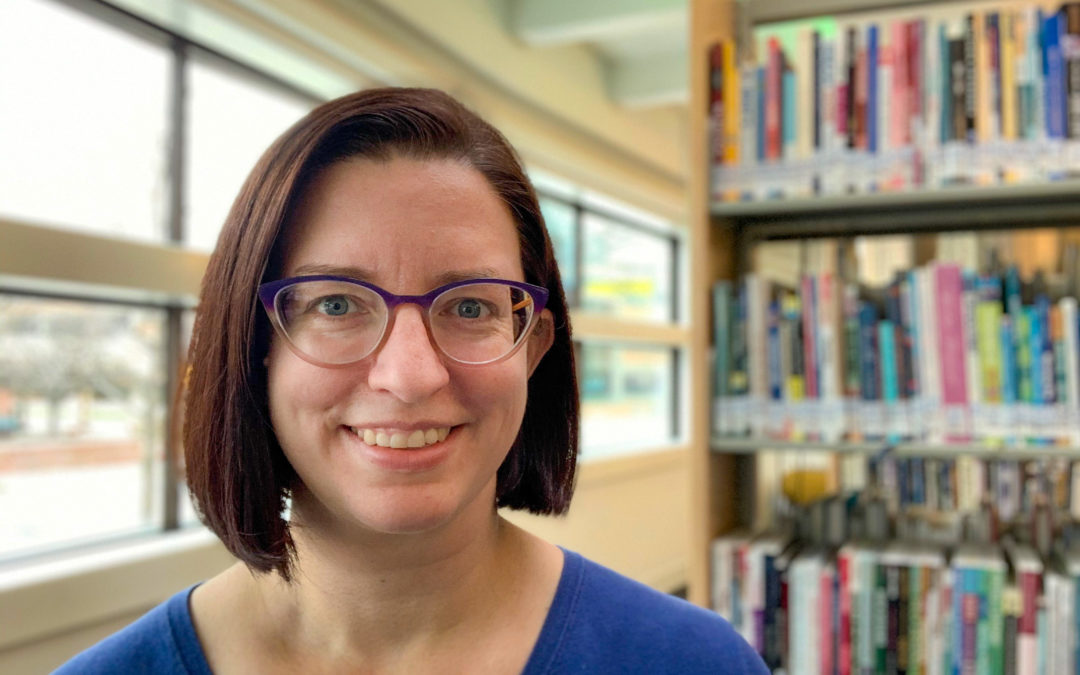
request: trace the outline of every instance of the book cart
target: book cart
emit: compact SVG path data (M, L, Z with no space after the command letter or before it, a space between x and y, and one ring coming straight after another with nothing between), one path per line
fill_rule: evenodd
M1080 375L1077 360L1076 260L1064 263L1064 284L1017 276L1007 265L988 272L934 259L933 236L958 232L1002 233L1054 229L1075 249L1080 218L1079 146L1080 96L1080 7L1057 12L1057 3L748 0L691 0L691 261L695 315L695 350L711 366L691 375L694 422L691 600L725 613L775 670L787 672L1080 672L1080 559L1069 551L1078 499L1073 460L1080 460ZM855 237L914 236L914 265L867 303L844 292L844 259L852 259ZM754 272L759 250L776 242L795 242L797 248L835 240L833 276L807 275L780 294ZM832 99L848 123L824 119L822 94L797 75L811 69L816 87L859 75L846 107ZM770 516L780 492L837 494L815 501L779 528ZM824 478L782 476L779 454L826 456ZM907 512L954 512L951 534L932 541L907 518ZM939 120L926 137L896 129L896 106ZM1036 69L1036 52L1042 89L1027 91L1022 59ZM731 121L732 86L742 116L757 119L761 129ZM797 26L775 41L761 27L781 22ZM918 88L941 91L937 101L905 101ZM981 278L998 276L998 294L979 286ZM950 86L952 74L974 92L966 95ZM939 61L938 81L925 74Z

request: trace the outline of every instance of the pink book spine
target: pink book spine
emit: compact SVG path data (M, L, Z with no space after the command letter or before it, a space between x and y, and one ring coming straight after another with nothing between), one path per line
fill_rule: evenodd
M768 58L766 74L765 113L765 152L766 158L771 160L780 159L782 152L782 122L781 118L782 104L781 98L782 94L783 59L779 43L776 38L771 38L768 42Z
M833 577L835 573L827 564L820 577L819 637L820 647L820 665L822 673L832 673L834 658L834 637L832 629L833 623L832 611L833 605Z
M838 652L836 656L836 672L840 675L851 675L852 648L851 641L851 607L850 574L851 559L848 555L840 554L837 559L837 573L839 577L839 606L840 616L839 625Z
M918 20L907 22L908 65L909 95L908 101L911 118L920 118L923 114L923 100L922 91L923 83L924 53L923 36L924 24ZM907 131L910 139L911 130L909 126Z
M962 309L963 281L959 266L952 264L942 264L935 267L936 304L938 327L938 343L942 383L942 402L945 409L946 431L950 440L963 440L968 431L964 419L967 403L967 383L965 341Z
M1040 592L1040 573L1028 571L1019 574L1019 582L1022 598L1022 612L1019 618L1017 630L1017 675L1036 675L1038 671L1038 658L1037 605Z
M890 121L890 130L891 146L895 148L903 147L908 141L906 130L909 124L908 84L909 80L909 68L906 24L901 21L893 21L890 26L892 50L893 77L892 84L892 97Z

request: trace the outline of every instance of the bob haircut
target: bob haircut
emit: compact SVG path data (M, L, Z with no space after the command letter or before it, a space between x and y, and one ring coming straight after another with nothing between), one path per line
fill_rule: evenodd
M517 226L525 281L545 287L551 293L547 306L554 316L554 342L528 381L528 401L519 434L497 472L497 505L542 514L562 514L568 509L574 486L577 448L579 406L568 310L554 254L534 190L514 150L497 130L445 93L431 89L389 88L363 91L322 104L284 133L260 158L232 206L206 270L188 356L189 370L185 379L183 439L188 487L201 518L235 556L256 572L276 571L289 581L296 551L283 512L291 489L299 479L284 455L270 423L265 365L273 328L255 297L258 285L281 275L283 235L307 186L326 167L355 157L384 162L396 158L461 161L479 171L506 205Z

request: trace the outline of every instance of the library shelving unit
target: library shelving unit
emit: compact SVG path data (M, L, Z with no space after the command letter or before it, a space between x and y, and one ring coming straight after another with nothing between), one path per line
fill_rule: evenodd
M730 203L711 200L709 117L709 47L718 41L746 39L753 25L814 16L902 8L918 9L926 0L824 0L810 4L796 0L690 0L690 39L691 71L689 219L694 326L693 363L707 364L711 337L710 291L714 280L735 279L748 269L753 247L766 241L882 234L938 233L962 230L1080 226L1080 186L1076 182L940 189L914 192L795 198ZM692 602L708 606L710 582L709 543L715 537L752 521L755 458L759 449L822 450L843 453L875 453L882 449L882 443L808 443L713 437L710 417L712 405L709 368L691 368L692 432L692 509L689 592ZM1036 448L990 449L981 445L900 444L891 449L899 455L940 456L974 455L987 458L1018 459L1042 457L1050 451ZM1053 447L1053 456L1080 459L1080 448Z

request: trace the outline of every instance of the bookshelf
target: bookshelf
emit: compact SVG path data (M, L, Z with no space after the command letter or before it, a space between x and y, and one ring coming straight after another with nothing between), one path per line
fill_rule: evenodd
M691 0L691 139L690 228L695 245L691 247L696 316L712 317L709 289L716 280L734 280L752 268L753 250L764 243L878 235L1080 227L1080 182L1069 180L1007 184L950 186L899 192L884 192L729 201L715 199L710 168L713 150L710 138L710 46L720 40L747 41L756 24L851 12L913 10L936 3L918 1L892 2L885 0L828 0L811 4L780 0L750 0L743 2ZM709 373L698 374L692 380L694 401L708 401L697 406L694 423L693 499L696 519L693 525L690 598L699 604L710 605L710 542L718 535L749 525L748 515L757 503L753 490L759 459L767 451L818 451L845 457L890 455L940 461L960 457L987 460L1080 459L1080 446L1071 444L1012 446L974 443L790 441L767 438L719 436L713 433ZM701 320L694 326L699 363L708 359L713 326ZM1043 583L1071 583L1049 575ZM981 3L1000 8L1004 3Z

